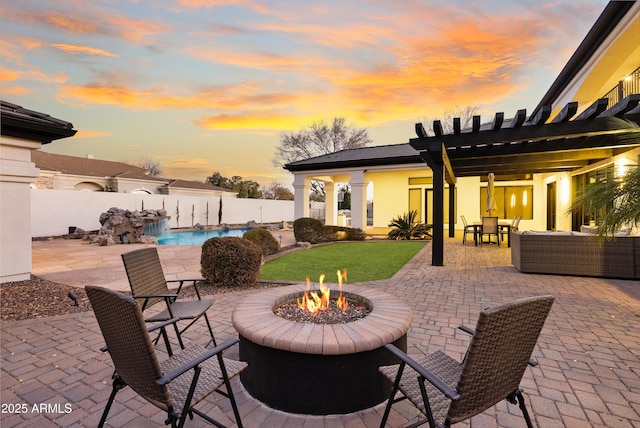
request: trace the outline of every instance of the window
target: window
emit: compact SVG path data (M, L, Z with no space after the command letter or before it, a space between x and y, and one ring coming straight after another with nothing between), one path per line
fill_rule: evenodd
M417 211L418 214L416 218L419 220L422 219L422 188L415 188L413 189L409 189L409 211Z
M433 182L433 178L431 177L416 177L414 178L409 178L408 180L408 184L411 185L423 185L427 184L431 185Z
M134 194L151 194L153 193L148 190L143 188L137 188L139 189L132 190L131 193Z
M611 180L614 175L614 166L612 165L605 168L603 168L573 177L573 182L574 198L578 195L582 194L587 185L593 183L605 180ZM580 225L594 225L599 223L602 217L607 213L603 209L602 211L593 215L589 216L582 211L573 214L572 221L572 230L580 230Z
M516 215L521 215L523 219L533 219L533 186L529 185L525 186L494 186L495 195L494 193L497 209L492 215L496 215L501 219L513 219ZM487 187L480 188L480 212L484 215L488 214L486 210L487 191Z

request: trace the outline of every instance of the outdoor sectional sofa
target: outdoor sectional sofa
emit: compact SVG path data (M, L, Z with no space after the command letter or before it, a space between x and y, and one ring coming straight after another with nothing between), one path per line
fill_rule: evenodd
M542 232L522 231L511 233L511 251L512 263L520 272L531 273L633 279L640 279L640 236L618 236L599 242L597 235L578 232Z

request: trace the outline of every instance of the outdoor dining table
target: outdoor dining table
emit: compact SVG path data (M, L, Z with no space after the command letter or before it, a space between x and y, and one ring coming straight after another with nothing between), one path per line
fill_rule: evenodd
M482 235L482 221L476 221L471 224L473 228L474 234L474 241L476 247L478 244L478 235ZM506 220L498 222L498 231L499 233L505 230L509 232L513 222ZM510 234L511 233L507 233L507 242L509 248L510 246Z

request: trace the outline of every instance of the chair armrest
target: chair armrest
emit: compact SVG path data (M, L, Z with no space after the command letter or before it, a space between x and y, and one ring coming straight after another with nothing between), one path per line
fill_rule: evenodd
M193 284L194 289L198 298L198 300L202 300L197 286L197 282L204 281L204 278L197 278L193 279L185 279L169 280L165 281L168 283L172 283L179 282L179 285L177 290L177 294L179 294L185 282L192 282Z
M157 384L162 385L166 384L210 358L221 353L228 348L239 342L239 338L232 338L209 350L201 355L169 373L166 374L156 381Z
M164 321L163 321L148 328L147 330L149 333L154 331L160 328L164 328L168 325L176 323L181 320L179 319L181 318L175 317L168 320Z
M180 282L180 283L187 282L193 282L204 281L204 278L191 278L189 279L182 279L170 280L166 280L167 283Z
M161 328L163 328L170 324L176 323L177 322L181 319L176 317L159 323L155 324L147 329L149 333ZM105 352L109 349L106 345L100 348L100 352Z
M457 328L471 335L472 335L476 332L474 330L466 326L462 325Z
M134 295L130 296L136 299L142 299L161 298L165 299L168 298L177 298L179 294L159 294L155 295Z
M424 378L437 388L448 398L455 401L459 399L460 395L456 390L451 388L445 383L414 360L394 345L392 344L388 344L384 347L408 365L422 377Z
M157 295L131 295L135 299L142 299L145 301L142 305L142 312L146 309L149 299L155 298L159 298L164 299L171 316L173 316L171 309L171 304L177 299L178 295L176 294L159 294Z

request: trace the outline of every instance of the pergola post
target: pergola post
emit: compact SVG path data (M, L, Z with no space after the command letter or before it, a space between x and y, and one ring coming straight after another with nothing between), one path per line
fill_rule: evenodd
M444 260L443 248L444 244L444 215L443 211L444 207L444 164L441 159L436 156L429 156L430 160L425 159L431 168L433 173L433 208L432 216L433 220L432 245L432 266L444 266ZM426 153L422 152L421 156ZM432 155L433 153L426 152Z
M444 190L445 178L449 185L450 198L449 219L449 237L455 236L454 224L455 220L455 211L453 207L455 206L455 185L456 179L454 173L447 155L446 147L441 143L433 143L429 144L427 151L420 152L420 156L428 165L432 169L433 175L433 209L432 216L433 220L432 239L432 266L444 266Z
M448 222L449 226L449 237L451 238L455 237L456 210L455 187L456 189L455 183L449 183L449 208L448 212L449 220Z

